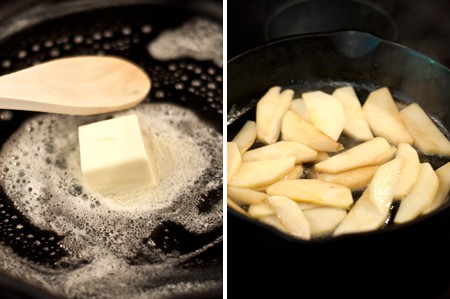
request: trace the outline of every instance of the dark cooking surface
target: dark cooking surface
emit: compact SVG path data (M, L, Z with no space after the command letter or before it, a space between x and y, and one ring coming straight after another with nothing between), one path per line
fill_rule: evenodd
M199 15L220 23L222 17L215 14L216 10L212 9L187 10L163 5L151 6L142 3L123 7L102 9L92 13L84 13L66 16L32 26L19 33L0 41L0 75L8 73L39 62L54 58L79 54L105 54L122 56L133 61L145 69L152 77L152 89L149 97L154 102L170 102L187 107L196 113L216 130L222 133L222 69L210 61L198 61L188 58L183 58L167 61L158 61L150 57L145 46L165 29L178 27L187 20ZM186 269L198 274L198 279L222 280L222 227L220 226L205 234L193 234L176 222L164 222L149 235L159 248L168 254L178 252L182 254L192 252L210 243L209 248L178 265L181 269ZM50 231L42 231L35 227L15 209L13 203L0 191L0 242L12 248L17 254L37 263L52 265L57 264L61 256L69 254L64 248L64 236L59 236ZM34 114L26 112L0 112L0 143L4 142L26 118ZM199 213L207 213L211 207L222 199L221 188L200 196L197 205ZM221 290L205 290L205 294L195 294L199 297L212 298L220 296ZM0 280L0 297L12 295L6 298L30 298L25 296L4 293L3 283L9 283ZM26 240L26 235L31 235L45 245L46 251ZM130 264L147 263L146 256L137 256ZM198 83L189 88L180 88L181 84L187 84L194 81ZM19 224L22 231L10 231ZM0 20L6 16L0 13ZM10 11L17 12L13 6Z

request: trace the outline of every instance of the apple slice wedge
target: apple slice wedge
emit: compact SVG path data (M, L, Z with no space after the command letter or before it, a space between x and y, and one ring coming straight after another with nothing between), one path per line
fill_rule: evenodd
M282 180L270 186L266 189L266 193L270 195L275 195L284 196L296 201L301 202L317 204L321 205L338 207L347 209L353 204L353 200L350 188L315 179L297 179L295 180Z
M378 166L364 166L337 173L329 174L331 173L321 173L317 174L316 178L322 180L332 183L344 186L349 188L353 191L364 190L368 185L374 176Z
M229 198L227 198L227 206L239 213L243 214L241 215L249 216L249 214L240 206L235 202Z
M407 222L412 220L427 210L431 205L437 193L439 186L439 179L432 167L429 163L421 163L419 174L417 178L417 181L408 195L402 199L400 206L394 219L394 222L398 224Z
M370 93L363 106L364 115L374 135L383 137L390 143L394 145L401 143L413 144L413 140L401 117L398 109L388 88L384 87L379 89L375 90Z
M294 94L293 90L284 90L280 94L281 88L277 86L269 89L269 91L258 101L256 111L256 125L257 137L262 143L269 144L275 143L278 140L280 132L282 118L289 109Z
M250 205L248 209L248 214L252 217L256 219L263 218L268 216L275 215L275 212L271 205L265 201L262 201L261 203L255 204Z
M232 142L235 142L242 156L254 143L256 139L256 123L253 121L247 121L241 129L232 140Z
M442 133L439 129L423 110L417 103L414 103L401 110L400 114L414 140L414 146L422 152L426 154L433 155L450 156L450 142Z
M375 175L368 187L357 201L344 219L334 232L334 236L345 234L363 232L375 230L381 227L387 219L392 202L394 189L396 185L403 160L399 158L395 159L379 166Z
M243 205L247 205L256 204L266 199L267 198L267 194L250 189L240 188L228 186L227 189L227 196L238 203Z
M298 179L302 176L304 169L303 165L301 164L297 165L296 165L292 171L284 178L282 179L287 180L294 179Z
M343 130L344 133L354 139L360 141L366 141L371 139L374 137L371 131L363 112L361 104L359 100L353 87L351 86L344 86L334 90L332 96L338 99L342 105L344 110L346 121Z
M425 210L424 214L426 214L440 207L448 198L450 187L450 162L449 162L437 169L435 172L439 179L439 188L435 197L430 207Z
M340 101L327 93L320 91L310 91L302 94L302 97L312 123L319 129L334 140L337 141L339 138L346 122L344 109Z
M267 160L283 158L292 156L296 157L296 163L301 163L313 161L317 158L317 151L314 150L298 142L288 141L280 141L278 142L248 151L242 156L243 161L248 161Z
M313 125L309 123L292 111L287 111L282 120L281 131L282 135L282 139L288 141L293 141L301 143L317 151L332 152L336 152L342 150L343 146L322 132L317 128Z
M308 221L310 225L311 236L314 237L322 236L329 233L333 232L340 223L346 216L347 212L345 209L329 207L320 207L306 210L302 210L303 213Z
M270 160L256 161L242 162L240 168L230 180L228 183L229 186L243 188L254 189L272 184L275 182L280 180L292 171L295 165L295 157L289 157L287 158Z
M280 196L271 196L267 198L267 202L271 205L274 210L280 221L289 233L294 237L302 239L309 240L311 236L309 223L303 213L294 201L286 197Z
M334 232L332 236L337 236L345 234L350 234L370 231L375 230L381 227L385 222L388 216L388 210L383 212L378 209L369 198L369 193L367 189L366 189L360 198L356 202L347 215L338 226Z
M303 99L299 98L298 99L294 99L291 103L290 110L295 113L302 117L304 120L310 123L311 123L311 120L308 113L307 108Z
M227 182L230 181L230 180L239 169L241 165L242 159L241 155L237 146L234 142L227 142Z
M405 161L401 158L396 158L392 160L378 167L378 168L367 189L369 195L369 199L372 201L373 205L377 207L383 214L388 212L394 198L394 194L397 187L402 167Z
M284 233L289 234L289 232L286 227L282 224L279 218L274 214L275 215L266 216L259 219L258 220L263 223L275 228L276 229Z
M390 150L390 146L386 139L377 136L376 138L369 140L343 152L331 157L324 161L315 164L314 168L317 172L336 173L360 167L374 165L376 160L378 159Z
M394 192L394 199L401 199L405 197L409 193L413 186L416 182L419 172L420 166L420 162L419 157L416 150L410 145L405 143L399 143L398 148L396 155L397 158L403 158L404 162L401 169L399 178L396 186Z

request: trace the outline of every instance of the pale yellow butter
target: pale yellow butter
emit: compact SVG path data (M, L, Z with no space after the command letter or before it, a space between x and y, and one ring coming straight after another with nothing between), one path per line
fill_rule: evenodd
M121 188L131 185L148 184L154 184L155 179L153 173L151 160L141 132L137 115L133 114L98 122L82 126L78 128L80 149L81 167L85 182L90 186L94 187Z

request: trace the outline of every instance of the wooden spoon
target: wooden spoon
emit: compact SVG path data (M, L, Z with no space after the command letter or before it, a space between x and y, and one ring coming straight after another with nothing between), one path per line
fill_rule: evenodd
M53 60L13 73L0 77L0 109L24 110L79 115L92 115L131 108L141 102L149 92L151 85L150 79L144 71L130 62L120 58L108 56L78 56Z

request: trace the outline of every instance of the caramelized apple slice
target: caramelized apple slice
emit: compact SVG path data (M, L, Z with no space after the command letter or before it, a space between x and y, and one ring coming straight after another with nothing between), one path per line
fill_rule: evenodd
M388 88L384 87L371 92L363 106L364 115L374 135L383 137L390 143L396 145L400 143L405 143L412 144L413 140L401 117L398 109Z
M283 118L282 123L281 129L282 135L282 139L288 141L295 141L303 144L317 151L334 152L341 150L343 146L322 132L317 128L311 124L307 122L298 115L292 111L288 111Z
M363 232L374 230L380 228L387 219L393 198L394 189L396 185L403 160L398 158L395 159L380 166L379 166L375 175L368 187L357 201L344 219L334 232L335 236L343 234Z
M288 233L295 237L302 239L309 240L311 236L309 223L303 213L298 207L295 202L290 199L286 197L280 196L270 196L267 200L274 210L280 221L286 229Z
M312 161L317 158L317 151L314 150L300 143L291 141L281 141L273 144L264 146L259 148L248 151L242 156L243 161L269 160L283 158L292 156L296 157L296 163L302 163Z
M253 189L266 186L280 180L294 169L295 161L295 157L289 157L287 158L270 160L256 161L242 162L239 169L228 183L229 186L236 187Z
M329 207L321 207L317 208L314 208L302 211L304 214L310 225L311 236L313 237L327 234L333 232L340 223L346 216L347 212L345 209Z
M280 132L282 118L288 110L290 106L294 93L292 90L286 90L280 93L281 87L273 87L257 102L256 115L256 127L258 140L266 144L270 144L274 143L278 140Z
M303 165L299 164L300 165L296 165L292 171L283 179L287 180L294 179L299 179L302 175L304 170Z
M241 129L236 135L231 142L235 142L242 156L253 144L255 142L256 136L256 123L253 121L247 121Z
M245 205L257 204L267 198L267 194L250 189L240 188L228 186L227 189L227 196L238 203Z
M378 167L378 168L374 176L367 189L369 194L369 198L376 207L383 213L387 213L392 203L394 197L394 193L397 187L399 178L403 163L406 162L401 158L396 158L392 160Z
M349 188L353 191L362 190L366 188L374 176L378 166L365 166L345 171L338 173L331 174L327 173L321 173L317 174L316 178L322 180L332 183L344 186Z
M308 113L307 108L303 99L299 98L300 99L294 99L291 103L290 110L295 113L302 117L304 120L310 123L311 123L311 120Z
M332 94L332 96L338 99L341 103L343 107L346 121L344 127L343 132L352 138L359 141L366 141L372 139L373 135L368 124L363 112L360 102L352 86L345 86L336 89Z
M450 162L449 162L437 169L435 172L439 179L439 188L435 197L432 203L429 208L426 209L424 213L428 213L440 207L448 198L450 186Z
M450 142L417 103L413 103L401 111L400 114L406 124L406 125L414 140L414 146L418 148L422 153L433 155L450 156Z
M271 215L269 216L263 217L258 220L263 223L273 227L282 232L289 234L288 230L287 229L281 222L279 218L275 215Z
M229 198L227 198L227 206L239 213L244 214L242 215L248 216L248 213L241 207L235 202Z
M338 140L346 122L344 110L342 105L339 100L328 94L321 91L312 91L301 94L303 99L312 123L324 133L336 141Z
M420 162L419 157L416 150L410 145L405 143L399 143L396 158L403 158L404 162L401 169L400 174L397 185L394 191L394 199L401 199L405 197L409 193L413 186L416 182L419 172L420 166Z
M349 188L342 186L315 179L297 179L295 180L282 180L270 186L266 189L267 194L274 195L284 196L296 201L344 208L349 208L353 202L351 191Z
M314 167L317 172L336 173L355 168L372 165L375 165L375 161L378 159L390 150L390 145L383 137L377 137L356 146L348 150L334 156L333 156L326 160L318 163Z
M269 204L265 201L264 201L257 204L253 204L249 206L248 210L248 214L252 217L256 219L263 218L268 216L275 215L275 212L271 205Z
M231 179L241 166L242 159L241 155L237 146L234 142L228 142L227 145L227 183Z
M400 206L394 219L394 223L404 223L414 219L430 207L437 193L439 186L439 179L438 177L429 163L420 163L420 170L415 184L409 194L402 199Z
M368 190L366 189L360 198L356 202L352 208L336 229L332 235L335 236L354 233L365 232L375 230L381 227L385 222L388 216L389 210L381 211L376 207L370 199Z

